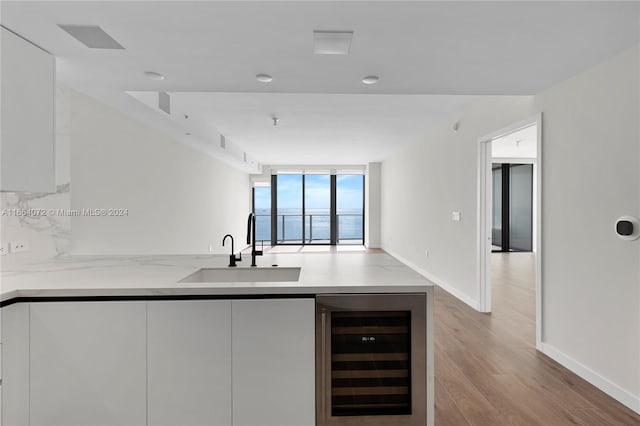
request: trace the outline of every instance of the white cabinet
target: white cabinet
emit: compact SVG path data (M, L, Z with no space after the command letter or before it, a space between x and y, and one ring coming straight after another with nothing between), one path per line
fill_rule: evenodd
M62 303L31 303L30 311L30 425L90 426L94 425L123 426L146 425L146 302L66 302Z
M3 307L0 312L2 319L2 343L1 347L2 355L2 424L6 426L29 426L29 305L20 303Z
M234 300L232 304L233 392L233 426L315 426L315 307L313 299L268 299L266 300Z
M241 300L150 301L144 302L54 302L20 303L2 308L2 424L14 426L98 426L174 425L187 426L313 426L315 422L315 303L313 299L249 299Z
M54 110L55 86L55 57L4 28L0 28L1 34L1 45L0 90L2 107L1 111L0 148L0 191L55 192Z
M261 300L148 302L148 422L149 426L170 425L275 426L311 426L315 424L314 299Z
M231 300L201 301L183 301L149 302L148 309L148 425L153 426L167 425L195 426L199 425L218 426L231 426L231 387Z

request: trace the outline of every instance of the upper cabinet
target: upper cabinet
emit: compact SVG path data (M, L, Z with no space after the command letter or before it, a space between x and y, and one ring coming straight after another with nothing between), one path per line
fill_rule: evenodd
M0 191L56 192L55 173L55 146L54 142L55 128L55 60L54 56L4 28L0 28L1 51L0 90L1 99L0 180Z

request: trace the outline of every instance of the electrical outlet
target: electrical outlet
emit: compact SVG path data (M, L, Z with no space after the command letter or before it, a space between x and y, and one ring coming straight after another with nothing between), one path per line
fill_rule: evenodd
M8 254L9 252L9 243L2 243L0 246L0 255L2 255L3 256Z
M455 211L453 213L452 211L451 217L452 221L461 221L461 213L456 211Z
M28 241L24 240L22 241L14 241L9 243L10 247L10 252L13 253L24 252L29 250L29 246Z

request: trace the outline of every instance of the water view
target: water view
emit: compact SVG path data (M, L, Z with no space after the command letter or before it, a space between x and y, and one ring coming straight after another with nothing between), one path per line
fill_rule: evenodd
M302 209L278 209L277 222L277 241L284 242L302 241L303 237ZM328 209L307 209L305 216L305 237L307 242L330 242L330 213ZM338 239L342 241L349 240L363 240L363 214L362 209L346 209L338 212ZM271 218L270 209L256 209L256 240L271 241Z

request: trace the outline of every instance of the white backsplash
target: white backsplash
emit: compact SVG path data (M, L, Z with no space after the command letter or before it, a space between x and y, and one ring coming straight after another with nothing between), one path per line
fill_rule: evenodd
M3 213L8 212L9 216L2 216L1 220L2 234L2 242L6 244L12 241L28 241L29 251L18 253L11 253L2 257L2 265L33 261L37 261L68 253L70 241L70 217L58 214L58 210L68 211L70 203L70 183L66 184L58 185L56 193L51 194L20 192L5 192L0 195L0 207ZM31 215L12 215L24 211L41 212L47 211L47 214Z

